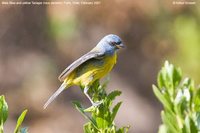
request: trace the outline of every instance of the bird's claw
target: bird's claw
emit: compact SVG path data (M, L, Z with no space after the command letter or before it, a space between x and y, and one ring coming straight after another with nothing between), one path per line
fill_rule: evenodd
M102 99L101 101L94 102L93 101L92 106L96 107L103 103Z

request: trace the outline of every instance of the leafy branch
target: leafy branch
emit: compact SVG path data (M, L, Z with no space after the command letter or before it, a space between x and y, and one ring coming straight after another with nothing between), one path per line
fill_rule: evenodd
M8 117L8 106L5 100L5 98L2 94L2 96L0 96L0 133L3 133L4 131L4 126L3 128L5 121L6 123L6 121ZM28 110L24 110L20 116L19 117L17 121L16 127L15 128L14 133L27 133L27 128L21 128L21 125L26 115L27 111Z
M153 85L153 89L154 93L158 99L162 104L164 109L161 111L161 115L163 124L161 125L159 129L159 133L199 133L200 131L200 89L199 87L195 87L194 82L192 79L188 78L182 78L182 73L180 68L178 68L166 61L165 64L158 74L157 82L158 86Z
M112 109L111 107L115 98L121 94L121 92L117 90L110 92L112 93L107 94L105 90L107 82L102 85L100 85L99 81L96 81L92 86L89 91L91 91L88 93L92 96L92 100L96 102L97 101L104 101L98 106L92 106L88 108L83 108L81 104L78 102L73 102L73 103L76 108L89 122L86 123L83 127L84 133L127 133L129 128L129 126L125 127L122 127L118 129L117 128L114 122L114 120L119 109L122 103L123 102L118 102Z

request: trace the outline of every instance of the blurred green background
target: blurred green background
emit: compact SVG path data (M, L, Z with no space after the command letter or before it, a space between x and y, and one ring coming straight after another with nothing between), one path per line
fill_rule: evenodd
M131 125L130 133L153 133L157 132L160 121L160 114L161 106L153 94L152 89L152 84L156 82L156 75L161 66L166 59L182 68L186 76L193 77L198 84L200 80L199 74L200 70L200 5L198 0L195 5L175 5L170 0L149 0L148 2L144 0L126 0L128 1L118 0L110 1L102 0L100 4L95 6L71 5L44 5L40 6L26 5L0 5L0 94L4 94L8 103L10 116L5 128L7 132L12 132L17 117L23 109L27 108L29 111L24 124L29 127L29 132L34 133L42 132L43 133L78 133L82 132L82 126L85 120L72 106L71 101L76 100L82 101L85 106L90 106L89 102L78 87L72 87L60 95L55 102L51 104L47 110L43 110L42 106L53 92L59 87L60 83L57 78L63 69L83 54L87 52L95 46L103 36L111 33L119 35L127 46L125 50L120 51L117 64L113 70L109 75L111 79L109 85L108 91L118 89L122 91L122 95L118 100L124 101L116 119L117 125Z

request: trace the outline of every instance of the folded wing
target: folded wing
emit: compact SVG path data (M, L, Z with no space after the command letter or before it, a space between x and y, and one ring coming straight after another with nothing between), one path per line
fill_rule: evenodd
M81 57L75 61L70 65L62 72L58 78L60 81L64 81L67 76L74 70L79 66L85 62L93 58L101 59L99 58L103 57L104 53L102 53L98 51L91 51Z

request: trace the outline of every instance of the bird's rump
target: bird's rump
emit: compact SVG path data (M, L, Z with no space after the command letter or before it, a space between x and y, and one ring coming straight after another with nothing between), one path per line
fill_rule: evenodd
M75 61L70 65L62 72L58 78L60 81L64 81L69 74L78 67L85 62L93 58L99 59L100 58L104 55L104 53L97 51L91 51L81 57Z

